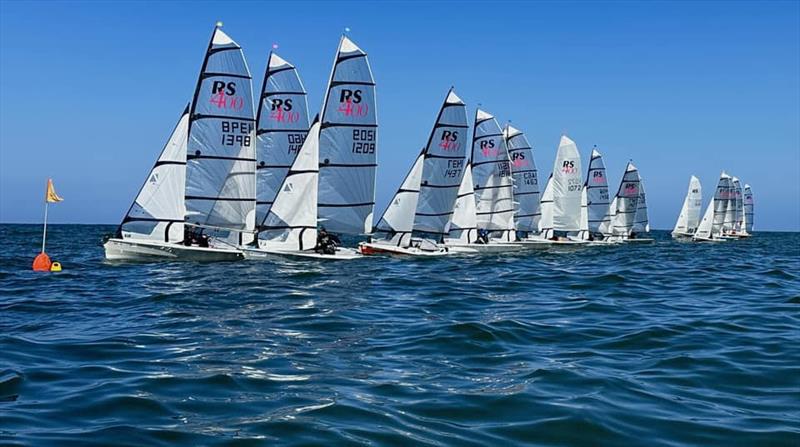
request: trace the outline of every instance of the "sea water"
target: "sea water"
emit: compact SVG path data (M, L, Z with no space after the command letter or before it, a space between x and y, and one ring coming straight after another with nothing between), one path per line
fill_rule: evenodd
M683 445L800 446L800 233L758 233L748 240L714 244L679 243L658 231L652 244L568 248L486 255L425 259L377 257L347 262L105 263L100 238L115 227L50 225L47 251L65 267L61 273L32 273L30 265L39 248L40 226L0 225L0 444L39 445L516 445L678 446Z

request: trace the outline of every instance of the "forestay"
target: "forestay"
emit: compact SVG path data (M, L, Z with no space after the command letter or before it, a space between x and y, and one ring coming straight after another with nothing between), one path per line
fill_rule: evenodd
M419 187L422 176L425 155L421 153L416 159L412 167L373 230L376 236L389 240L394 244L405 247L409 246L413 229L414 218L419 196Z
M320 125L316 119L309 131L306 139L287 174L284 178L269 212L264 220L258 237L260 249L293 250L310 250L315 247L317 236L317 214L319 163L319 139Z
M217 27L214 32L203 63L201 72L195 91L189 125L186 174L186 223L215 228L251 231L255 224L255 132L251 77L241 47Z
M414 230L441 235L447 234L447 225L450 220L464 172L467 135L465 131L468 127L465 105L451 87L438 114L424 151L425 157L419 198L414 225Z
M582 181L581 162L579 153L575 143L564 134L561 139L555 161L553 171L552 185L553 191L553 227L555 231L578 231L580 227L580 214Z
M473 184L473 179L471 165L469 162L465 168L463 178L459 188L458 193L449 227L448 239L457 240L462 243L474 243L477 239L477 231L478 225L476 211L476 205Z
M640 177L640 191L633 223L632 231L638 233L646 233L650 231L649 221L644 184Z
M744 185L743 199L744 215L745 231L750 234L753 229L754 206L753 195L749 183Z
M538 174L531 147L525 135L519 130L507 124L504 130L504 134L511 163L511 169L514 187L513 191L514 205L514 225L518 231L527 232L537 232L539 221L541 217L540 206L540 195L538 181Z
M477 223L479 228L494 231L501 231L506 232L514 230L513 182L511 174L509 154L501 129L494 116L482 110L477 109L473 130L471 161L476 207Z
M282 182L304 142L309 126L308 108L305 89L294 66L273 52L269 56L266 72L261 91L257 117L257 130L256 149L257 161L256 189L257 195L256 218L258 225L262 224Z
M340 41L324 101L320 134L319 217L321 225L330 232L357 235L367 233L372 229L375 192L375 180L377 148L377 122L375 84L366 53L344 35Z
M627 166L614 201L615 208L613 213L612 224L612 235L628 237L632 229L636 213L640 191L640 186L638 170L630 161Z
M543 237L548 238L552 237L553 227L554 206L553 199L553 174L551 174L548 179L541 197L540 207L541 213L541 218L539 222L539 231Z
M184 237L184 216L185 212L184 201L186 151L189 115L189 109L187 105L170 137L118 229L124 239L139 239L163 242L181 242Z
M702 205L702 192L700 182L698 178L692 175L689 184L686 196L677 221L673 231L674 234L691 234L695 232L699 224L700 216L700 212Z

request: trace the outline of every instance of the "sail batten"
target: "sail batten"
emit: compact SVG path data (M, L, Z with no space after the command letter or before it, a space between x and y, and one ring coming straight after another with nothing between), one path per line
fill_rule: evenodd
M319 221L328 231L344 234L358 235L368 233L372 230L375 192L375 174L377 163L377 121L375 83L366 53L347 37L342 35L333 66L323 104L320 128Z
M435 122L424 149L424 160L420 191L414 223L414 230L441 235L447 234L449 220L453 213L460 185L465 174L466 134L464 130L468 128L465 105L451 87L439 111Z
M191 108L186 156L185 218L187 223L202 227L243 231L251 231L255 225L255 122L250 75L241 47L217 26L210 41L198 80Z

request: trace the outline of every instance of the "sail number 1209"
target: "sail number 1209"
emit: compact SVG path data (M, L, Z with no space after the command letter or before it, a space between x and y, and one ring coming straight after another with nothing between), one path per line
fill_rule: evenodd
M353 129L353 137L352 152L359 154L375 154L375 129Z

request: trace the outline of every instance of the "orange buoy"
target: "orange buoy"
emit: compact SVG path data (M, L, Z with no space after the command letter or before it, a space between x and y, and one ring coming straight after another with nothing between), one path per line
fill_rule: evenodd
M52 265L51 261L49 257L46 253L42 252L36 256L33 263L32 267L34 271L50 271Z

